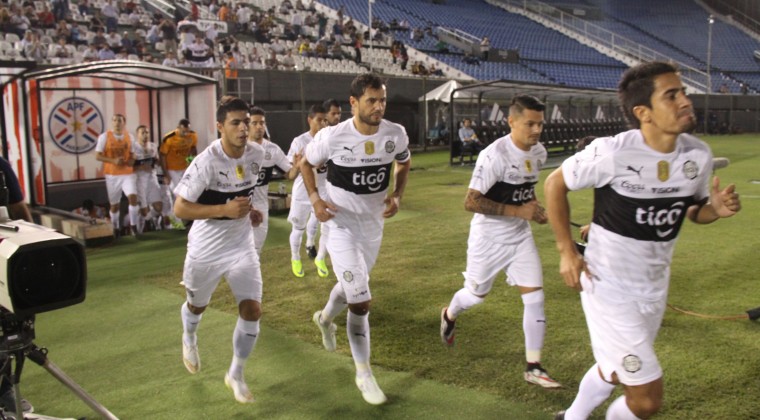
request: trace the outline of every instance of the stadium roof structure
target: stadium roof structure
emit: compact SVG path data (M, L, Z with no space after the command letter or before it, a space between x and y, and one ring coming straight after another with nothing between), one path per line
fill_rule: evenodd
M559 102L563 100L582 99L589 99L594 102L603 102L617 100L616 91L609 89L572 88L555 85L533 84L504 80L494 80L466 85L450 90L450 99L461 97L469 98L474 97L481 100L498 101L509 101L515 94L529 94L540 98L545 101Z
M35 67L37 62L33 61L14 61L0 60L0 88L4 87L7 84L20 77Z
M165 89L197 86L217 83L215 79L180 69L149 63L124 60L110 60L76 64L32 72L25 74L24 78L36 80L40 83L41 88L45 88L45 81L64 78L76 78L80 80L78 89L87 89L87 83L82 83L82 78L107 80L121 82L133 88L152 89Z

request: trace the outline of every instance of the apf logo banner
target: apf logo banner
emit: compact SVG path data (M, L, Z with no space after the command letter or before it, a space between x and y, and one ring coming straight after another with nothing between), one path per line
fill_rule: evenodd
M98 136L104 131L104 122L102 114L95 104L86 99L75 97L71 97L62 100L53 107L48 118L48 126L50 137L55 145L64 151L73 154L81 154L86 153L95 148Z

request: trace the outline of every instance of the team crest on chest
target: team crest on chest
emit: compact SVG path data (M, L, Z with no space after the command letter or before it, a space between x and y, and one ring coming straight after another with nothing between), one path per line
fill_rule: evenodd
M272 155L271 154L268 150L265 154L265 160L271 160Z
M683 168L683 173L686 178L691 180L695 179L698 175L699 171L699 169L696 163L690 160L684 163Z
M260 168L258 164L256 163L251 163L251 170L250 170L252 174L257 174L260 172Z
M375 150L374 145L375 147L374 142L370 141L366 141L364 144L365 154L370 155L374 154Z
M385 137L384 140L385 140L384 149L386 153L393 153L395 150L395 144L392 137Z
M669 178L669 173L670 171L668 162L663 160L664 161L659 161L657 165L657 174L659 180L663 182L667 181Z

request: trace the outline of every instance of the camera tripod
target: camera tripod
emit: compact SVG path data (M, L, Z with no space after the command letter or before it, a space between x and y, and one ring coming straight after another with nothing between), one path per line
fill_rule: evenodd
M45 369L97 413L107 420L119 420L116 416L98 402L60 369L47 358L47 349L38 347L33 343L34 335L34 315L20 318L4 310L0 310L0 323L3 335L0 339L0 356L5 355L10 372L8 379L12 381L15 397L16 419L51 419L52 417L31 414L18 416L22 409L19 383L25 360L29 359ZM9 419L0 409L0 420Z

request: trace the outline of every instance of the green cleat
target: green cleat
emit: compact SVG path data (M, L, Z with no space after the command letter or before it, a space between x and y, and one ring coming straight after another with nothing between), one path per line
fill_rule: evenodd
M329 274L329 270L326 264L326 263L325 259L315 259L314 262L318 270L318 275L323 278L327 277Z
M300 278L304 277L304 272L301 260L291 260L292 270L293 274L297 277Z

